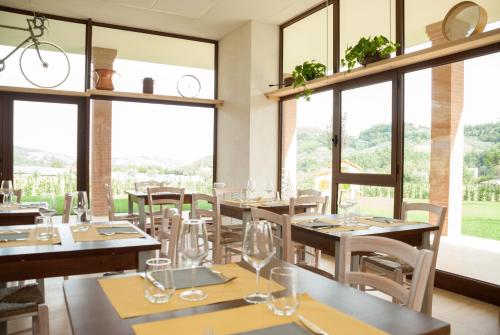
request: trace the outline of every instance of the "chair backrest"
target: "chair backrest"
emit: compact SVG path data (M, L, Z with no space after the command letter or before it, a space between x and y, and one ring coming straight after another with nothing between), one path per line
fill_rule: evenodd
M342 234L340 244L339 281L344 284L354 284L370 286L391 296L402 302L406 307L419 312L421 311L424 296L430 272L433 254L433 252L425 249L419 250L411 246L400 241L384 237L368 236L352 236L349 234ZM351 254L360 252L367 253L376 252L386 254L397 258L407 263L414 269L410 288L409 291L404 285L383 276L377 274L365 272L351 272Z
M107 184L105 184L106 197L106 201L108 216L108 220L111 221L115 221L115 217L114 202L113 193L111 185Z
M16 198L16 203L21 203L22 193L22 189L14 189L13 192L13 194Z
M172 205L182 214L182 208L184 203L184 199L185 189L181 188L165 186L160 187L150 187L147 189L149 210L152 214L153 210L152 206L157 205L163 206L164 205ZM166 197L168 194L168 198Z
M289 213L290 217L298 215L310 215L311 211L304 213L295 213L295 207L299 205L314 204L315 206L311 208L314 213L321 214L326 214L326 210L328 202L329 196L302 196L295 198L290 198Z
M162 243L167 242L168 245L166 255L171 261L173 267L177 267L179 259L177 249L182 219L182 218L175 208L166 208L164 211L164 216L162 222L162 226L160 232L160 240Z
M222 249L221 245L222 233L222 222L220 208L220 202L218 197L214 195L213 196L204 194L192 194L192 218L195 219L211 218L206 224L211 224L212 228L211 231L214 235L213 248L213 262L217 264L222 264ZM210 207L209 209L200 207L200 203L202 201L207 203Z
M321 196L321 192L313 189L301 189L297 190L297 195L298 197L307 196Z
M213 195L214 195L220 200L218 201L225 200L242 200L241 197L242 189L234 188L214 188L213 191Z
M135 191L140 192L147 192L147 189L150 187L159 187L163 185L163 183L156 181L143 181L139 182L136 182L134 183Z
M281 259L294 264L294 249L293 244L291 238L291 227L290 218L287 214L280 215L270 211L253 207L252 206L251 211L252 221L258 221L265 220L275 225L273 232L273 243L281 248Z
M72 193L66 193L64 199L63 208L62 223L69 223L70 219L71 210L73 195Z

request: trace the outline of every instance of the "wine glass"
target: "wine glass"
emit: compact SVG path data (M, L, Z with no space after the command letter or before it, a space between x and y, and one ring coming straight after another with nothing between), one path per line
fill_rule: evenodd
M253 267L256 271L256 291L244 297L245 301L256 304L259 303L263 303L267 301L268 294L262 293L259 290L260 269L264 267L271 259L274 254L271 224L266 221L253 221L246 224L242 248L242 253L243 259Z
M350 191L350 195L348 201L350 203L349 218L349 225L352 225L353 223L353 215L355 207L358 203L359 197L359 192L355 190Z
M341 190L339 196L338 206L343 209L344 213L344 215L343 219L344 225L349 226L350 222L348 224L347 220L348 214L348 209L352 207L353 205L352 201L351 200L351 191L349 190Z
M180 298L187 301L199 301L207 298L207 294L199 289L195 289L195 282L196 268L199 266L203 259L207 257L209 251L207 233L205 222L202 220L187 220L182 223L179 242L179 252L183 261L191 265L191 289L185 291L180 294Z
M56 213L55 204L54 194L49 194L44 197L46 201L45 200L45 204L40 203L39 212L41 216L52 218Z
M251 198L250 195L254 193L256 189L256 184L255 180L249 179L247 182L247 186L246 188L249 193L249 198Z
M3 195L3 203L4 207L10 207L10 205L9 201L10 197L13 192L13 188L12 181L10 180L2 180L0 187L1 194Z
M273 182L269 180L265 182L264 189L265 191L268 195L269 200L273 201L272 194L274 190L274 186Z
M77 223L80 223L79 228L81 230L87 230L81 225L82 219L82 215L85 214L88 209L88 200L87 195L85 191L77 191L74 196L73 199L73 211L77 216Z

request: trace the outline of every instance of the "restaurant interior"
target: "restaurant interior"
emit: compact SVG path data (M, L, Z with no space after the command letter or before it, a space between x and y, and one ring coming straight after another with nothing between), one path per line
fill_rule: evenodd
M416 334L439 335L500 335L500 15L500 0L56 0L0 0L0 335L98 335L103 334L174 335L353 335Z

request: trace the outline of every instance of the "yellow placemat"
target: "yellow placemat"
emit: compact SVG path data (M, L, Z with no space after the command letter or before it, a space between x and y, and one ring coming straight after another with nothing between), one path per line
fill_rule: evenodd
M59 233L58 228L53 228L55 234L50 240L44 241L37 240L36 235L36 230L33 228L29 229L16 229L16 231L29 232L29 236L27 240L20 241L16 241L0 242L0 248L15 247L25 246L48 245L60 244L61 242ZM8 232L11 230L0 230L0 232ZM0 237L1 239L1 234Z
M170 334L174 329L176 334L191 335L199 335L208 329L212 329L213 333L219 335L224 335L250 331L294 322L300 325L297 314L287 317L275 316L265 304L248 306L192 316L183 317L149 323L137 324L132 326L136 335L151 335ZM330 334L355 335L383 335L387 333L341 312L314 300L304 293L300 298L300 306L298 312L306 318Z
M75 231L77 227L73 226L71 227L72 235L75 242L85 242L100 241L121 239L144 238L145 236L142 232L138 231L137 234L116 234L109 236L99 234L98 228L124 227L134 227L130 224L91 224L88 230L84 232L79 231Z
M292 224L295 224L304 228L325 233L331 233L346 232L351 231L368 229L369 227L362 225L357 225L349 226L343 225L343 218L339 218L335 219L331 218L318 216L319 217L300 218L300 216L292 220ZM304 223L312 222L316 219L319 219L320 221L325 223L332 224L341 225L341 226L330 228L315 229L300 225Z
M208 286L202 288L208 295L206 300L195 302L189 302L180 299L179 293L186 289L177 290L171 301L164 304L153 304L147 301L144 297L144 279L138 275L120 278L114 278L100 279L99 282L106 295L114 307L121 318L128 318L170 311L234 300L241 299L246 295L255 291L255 274L235 264L227 264L212 267L213 269L222 273L227 277L237 276L237 278L225 284ZM261 277L260 284L260 291L268 292L269 281Z
M392 227L421 224L423 222L409 221L403 221L397 220L394 222L390 223L386 223L372 220L371 221L369 217L356 217L352 219L360 223L366 224L372 226L383 228Z

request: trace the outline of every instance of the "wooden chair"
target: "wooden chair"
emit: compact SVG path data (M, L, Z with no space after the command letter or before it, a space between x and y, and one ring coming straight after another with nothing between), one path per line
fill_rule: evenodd
M386 255L374 255L370 256L362 257L360 263L360 268L362 272L372 271L389 277L401 284L406 283L406 277L414 272L413 268L407 263L399 259ZM436 219L436 225L440 228L436 231L432 232L434 236L433 236L430 248L433 252L433 256L431 268L431 272L429 278L429 290L433 290L434 282L435 270L442 232L446 216L447 208L438 206L433 204L423 203L409 203L403 202L402 207L402 219L407 221L408 212L415 211L426 212L430 215L428 216L435 215ZM430 305L428 311L430 313L431 307Z
M242 189L236 188L213 188L213 195L217 197L220 204L223 200L237 201L242 201ZM225 224L223 227L224 229L242 233L243 229L243 225L241 220L230 218L229 220L229 224Z
M182 220L181 216L176 208L164 208L164 214L160 230L159 231L159 239L161 243L161 252L162 256L169 258L172 262L172 267L177 267L179 262L177 248Z
M105 184L106 196L106 200L108 215L108 220L111 221L117 221L124 220L129 222L135 225L138 225L139 221L139 216L135 214L127 214L129 213L119 214L115 213L114 201L113 192L111 185L107 184Z
M346 233L341 236L340 247L340 262L335 266L339 266L339 281L344 284L351 284L369 286L391 296L405 306L418 312L421 312L424 297L432 263L433 252L425 249L419 250L411 246L400 241L384 237L366 236L352 236ZM376 252L393 256L403 260L414 268L412 279L409 290L403 285L385 277L372 273L351 271L351 254L360 252L363 253L371 253Z
M62 223L69 223L70 221L71 210L72 204L73 194L71 193L66 193L64 199L63 208Z
M138 192L147 192L147 189L150 187L160 187L165 185L161 182L155 181L142 181L140 182L134 182L135 191Z
M230 229L225 229L223 226L220 211L220 205L218 197L204 194L192 194L192 215L193 219L206 219L207 227L208 235L208 239L212 244L212 249L213 255L212 260L214 264L222 264L222 255L225 254L225 263L230 262L233 253L241 253L238 249L241 245L242 239L242 233L239 231L234 231ZM200 203L201 201L208 203L211 208L207 209L201 208Z
M18 286L0 289L0 322L5 322L17 319L31 317L32 319L32 333L38 335L49 335L49 317L48 306L44 302L43 294L37 284L32 284L28 285Z
M294 248L293 243L291 239L291 225L289 216L285 214L281 215L275 213L270 211L253 207L251 209L252 221L260 221L262 220L270 222L273 226L273 243L280 247L280 259L292 263L294 262Z
M20 204L21 203L22 193L22 189L14 189L13 192L13 196L17 197L16 198L16 203Z
M298 197L307 196L317 196L315 197L321 196L321 192L313 189L301 189L297 190L297 195Z
M321 214L325 216L329 197L327 196L321 196L307 195L305 196L301 196L294 198L290 198L289 213L290 218L293 219L294 216L302 216L314 214ZM318 249L314 249L313 252L307 251L306 247L302 245L297 245L298 250L299 254L299 260L305 260L306 254L311 254L314 259L314 268L318 268L321 255L321 251ZM309 210L303 213L295 213L295 207L299 205L304 205L306 204L312 204L316 205Z
M184 197L185 189L181 188L162 186L160 187L150 187L147 189L148 201L149 212L146 214L150 217L151 223L151 234L154 238L156 236L156 232L157 226L161 225L161 222L163 218L163 214L164 206L172 206L177 209L180 215L182 215L182 209L184 202ZM176 199L169 199L164 198L160 197L166 193L172 194ZM160 206L160 210L155 210L155 206Z

